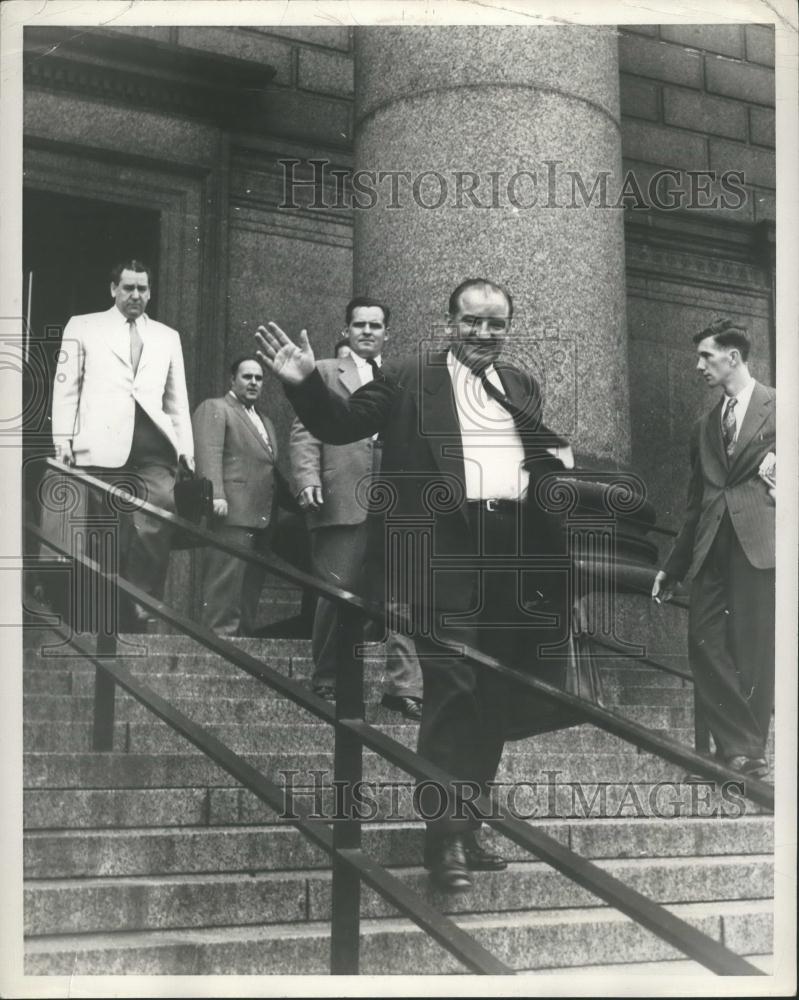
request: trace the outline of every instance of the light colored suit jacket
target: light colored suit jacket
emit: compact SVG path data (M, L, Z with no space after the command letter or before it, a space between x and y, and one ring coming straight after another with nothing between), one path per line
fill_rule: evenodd
M776 450L776 394L774 389L756 382L732 457L729 461L724 448L721 426L722 398L715 407L695 424L691 437L691 472L686 519L664 568L667 573L679 580L696 574L706 558L726 510L743 550L754 569L769 569L775 567L775 505L758 473L759 465L768 452Z
M271 420L259 413L272 447L267 446L239 401L229 393L223 397L208 399L199 405L192 418L194 431L197 473L213 482L215 499L225 499L229 505L225 524L251 528L265 528L270 524L277 483L275 463L277 458L277 439Z
M73 316L65 327L53 389L52 429L54 442L71 441L77 465L118 468L125 464L130 452L137 402L170 442L177 455L193 456L193 441L181 343L177 331L148 317L139 319L137 326L142 340L142 352L135 376L131 365L129 329L123 315L114 305L109 311Z
M292 424L289 441L291 471L295 496L308 486L322 486L324 504L320 510L306 512L309 529L329 526L358 524L366 520L367 512L364 503L363 484L369 480L373 472L375 442L370 438L343 445L323 444L296 417ZM362 386L356 365L351 357L341 359L328 359L318 362L317 369L326 385L336 394L345 399Z

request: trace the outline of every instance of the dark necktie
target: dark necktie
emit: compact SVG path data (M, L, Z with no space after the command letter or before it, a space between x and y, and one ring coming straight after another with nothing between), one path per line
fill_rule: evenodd
M515 418L519 415L519 408L515 407L507 395L489 380L486 368L476 373L479 377L486 394L497 402L509 413Z
M134 319L129 322L130 348L130 354L132 367L135 375L137 371L143 348L143 342Z
M722 431L726 454L731 459L735 449L736 421L734 411L737 401L735 398L730 398L726 405L722 420Z
M373 380L379 380L383 378L382 374L381 369L374 358L365 358L372 371Z

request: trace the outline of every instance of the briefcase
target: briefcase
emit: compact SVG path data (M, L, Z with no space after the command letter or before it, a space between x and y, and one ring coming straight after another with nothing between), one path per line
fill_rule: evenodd
M205 527L213 512L213 482L209 479L198 476L182 463L178 469L174 489L174 497L176 512L179 516L199 526ZM205 545L204 541L186 531L178 530L173 534L172 549L187 549Z

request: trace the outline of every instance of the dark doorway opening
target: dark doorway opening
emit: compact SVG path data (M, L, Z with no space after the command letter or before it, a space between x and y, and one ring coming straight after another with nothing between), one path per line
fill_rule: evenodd
M24 516L41 521L37 493L42 474L42 461L53 454L50 417L53 381L63 329L71 316L111 308L109 273L112 267L123 259L134 257L147 263L157 276L159 263L160 213L99 200L36 190L23 191L23 300L25 317L30 316L30 324L23 337L23 462ZM147 311L157 318L157 283Z

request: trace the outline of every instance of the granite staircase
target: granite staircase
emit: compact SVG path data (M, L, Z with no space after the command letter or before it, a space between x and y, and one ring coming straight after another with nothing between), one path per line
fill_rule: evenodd
M119 691L112 753L90 751L94 667L57 644L55 634L33 629L25 637L24 773L26 974L326 974L329 970L331 877L328 857L134 700ZM517 813L767 971L772 944L773 821L732 789L681 785L679 769L587 725L506 745L497 792ZM430 889L421 861L422 827L413 819L407 775L368 752L363 763L375 818L364 826L364 848L453 917L505 962L520 971L622 971L652 974L703 971L666 944L519 848L487 831L511 862L506 872L477 874L471 893L449 897ZM134 673L296 794L315 794L332 766L332 731L184 636L125 637ZM463 973L459 963L369 889L362 894L361 971L373 974ZM692 691L681 679L632 662L612 660L603 667L608 700L631 718L692 744ZM240 645L294 678L309 676L309 642L238 639ZM367 718L412 747L417 729L381 707L380 646L365 670ZM329 793L321 791L319 808L332 809Z

